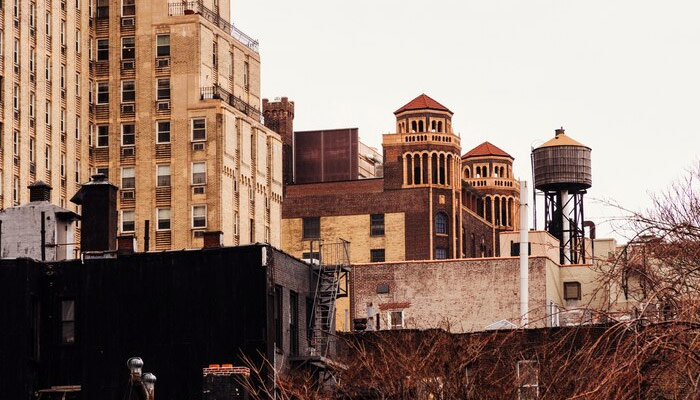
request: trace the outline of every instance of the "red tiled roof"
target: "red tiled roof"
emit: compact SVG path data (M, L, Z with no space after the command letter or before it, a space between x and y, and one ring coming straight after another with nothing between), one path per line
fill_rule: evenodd
M422 94L417 97L393 113L398 114L405 111L411 110L430 109L444 111L448 112L452 115L452 112L444 106L425 94Z
M477 146L465 154L463 158L483 156L497 156L508 157L512 159L514 158L507 153L496 146L487 141Z

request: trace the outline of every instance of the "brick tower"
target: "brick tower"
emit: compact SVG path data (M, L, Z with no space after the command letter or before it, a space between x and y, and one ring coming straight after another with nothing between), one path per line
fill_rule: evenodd
M415 201L424 203L420 225L415 227L413 234L420 235L427 234L432 254L422 255L427 259L456 258L460 256L459 250L461 246L460 235L462 223L461 219L460 138L452 131L451 118L454 113L427 95L422 94L395 112L396 120L396 133L383 135L384 161L384 190L410 190L415 192Z
M269 102L268 99L263 99L263 114L266 127L278 133L281 137L283 145L283 181L284 185L291 184L294 182L293 154L294 133L293 129L294 109L294 101L289 102L287 97L283 97L278 101Z

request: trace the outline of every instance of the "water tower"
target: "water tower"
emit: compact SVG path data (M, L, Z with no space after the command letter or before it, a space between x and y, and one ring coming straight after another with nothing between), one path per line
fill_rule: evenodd
M555 137L532 151L534 182L535 188L544 193L545 203L545 230L560 240L560 264L574 264L585 263L584 222L584 205L583 198L586 190L592 186L591 165L591 149L566 135L564 129L556 129Z

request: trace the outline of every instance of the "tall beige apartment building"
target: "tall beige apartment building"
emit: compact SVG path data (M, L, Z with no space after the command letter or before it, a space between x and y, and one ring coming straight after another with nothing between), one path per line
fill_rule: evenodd
M228 0L181 1L91 0L15 0L14 7L6 2L2 11L3 86L3 106L2 207L18 204L28 198L27 184L42 179L53 186L52 201L65 207L80 183L88 180L89 173L104 173L119 189L119 234L136 236L140 251L200 247L204 231L221 231L225 246L265 241L279 247L282 191L282 144L278 135L263 125L260 110L260 61L258 43L229 23L230 5Z

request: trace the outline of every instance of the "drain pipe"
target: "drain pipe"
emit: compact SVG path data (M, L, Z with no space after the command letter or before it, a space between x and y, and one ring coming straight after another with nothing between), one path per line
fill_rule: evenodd
M529 250L528 234L529 230L528 223L528 192L527 181L522 180L520 184L520 257L520 302L521 328L525 328L528 323L528 302L529 298L528 293L529 281L528 260Z

